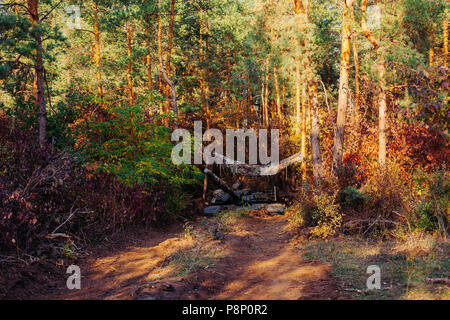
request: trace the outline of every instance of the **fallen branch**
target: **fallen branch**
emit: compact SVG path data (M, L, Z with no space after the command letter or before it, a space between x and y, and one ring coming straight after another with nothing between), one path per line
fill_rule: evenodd
M334 134L336 134L336 126L332 116L331 110L328 101L326 88L322 80L320 80L320 82L322 85L325 95L325 101L327 106L330 119L331 122L333 126Z
M79 210L77 209L74 211L72 211L73 207L72 205L72 208L71 208L69 217L61 224L56 228L53 230L52 234L55 234L56 231L69 221L74 214Z
M426 283L433 284L441 284L450 285L450 279L448 278L425 278Z
M273 164L264 166L258 165L250 165L231 159L219 154L216 154L215 157L221 160L227 166L231 167L233 172L240 175L247 176L268 176L276 174L290 165L294 163L303 161L304 155L300 152L299 152L283 160L278 164Z
M175 117L178 117L178 110L176 96L176 92L175 81L173 78L172 82L168 77L163 65L162 59L160 59L160 63L161 71L165 80L170 87L171 88L172 98L173 110Z
M204 168L204 173L210 176L213 180L217 182L224 191L231 195L234 199L235 200L239 201L240 199L238 195L226 184L224 180L221 179L210 170L208 168Z
M344 291L351 292L355 292L360 294L364 294L365 292L366 291L357 289L349 288L343 288Z
M53 234L49 234L44 237L47 239L49 239L62 238L70 240L70 236L67 235L62 233L51 233Z

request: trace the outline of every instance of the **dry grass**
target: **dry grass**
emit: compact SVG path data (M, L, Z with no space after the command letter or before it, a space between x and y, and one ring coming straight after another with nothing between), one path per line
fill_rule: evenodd
M329 241L318 240L309 242L302 249L303 255L310 259L322 261L330 263L333 268L333 275L339 279L341 286L357 299L450 299L450 292L448 286L436 284L429 284L425 283L425 278L444 278L449 276L450 264L450 245L448 241L439 237L422 233L413 233L400 240L380 241L373 241L351 238L342 238ZM369 276L366 272L368 265L378 265L381 269L381 290L367 290L366 281Z

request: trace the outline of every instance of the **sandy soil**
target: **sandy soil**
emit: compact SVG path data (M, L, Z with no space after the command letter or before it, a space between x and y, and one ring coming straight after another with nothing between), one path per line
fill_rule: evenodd
M208 234L208 229L215 225L210 220L200 219L191 223L195 236L186 238L186 233L181 226L173 226L169 229L143 232L131 232L98 246L85 258L77 262L81 269L81 290L67 290L66 285L67 275L61 274L59 280L54 279L45 285L45 288L39 288L39 281L32 281L6 296L7 298L72 299L140 299L144 300L171 299L347 299L348 297L330 275L330 265L306 261L301 256L298 243L288 227L287 218L281 215L271 216L255 213L229 225L221 234L224 239L216 240ZM182 262L174 263L175 258L181 254L188 253ZM181 272L185 261L185 268L196 266L191 272ZM195 264L195 260L212 262Z

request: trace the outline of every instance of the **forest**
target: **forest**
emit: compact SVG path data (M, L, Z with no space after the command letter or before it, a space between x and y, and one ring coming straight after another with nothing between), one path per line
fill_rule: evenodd
M0 299L123 299L156 300L255 299L259 300L366 299L449 300L450 275L450 179L448 43L449 3L442 0L6 0L0 2Z

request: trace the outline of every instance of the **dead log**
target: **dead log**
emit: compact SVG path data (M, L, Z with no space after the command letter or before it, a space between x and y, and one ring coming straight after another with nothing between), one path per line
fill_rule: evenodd
M204 173L210 176L214 181L218 183L223 190L232 196L232 197L235 201L239 201L240 199L240 197L227 185L225 181L221 179L210 170L206 168L204 169Z
M299 152L281 161L280 163L263 166L259 165L250 165L231 159L219 154L215 154L216 158L220 159L225 165L231 169L233 173L244 176L270 176L276 174L290 165L294 163L303 161L304 155L300 152Z
M51 233L53 234L49 234L44 237L44 238L49 239L64 238L62 239L70 240L70 236L67 235L62 233Z
M450 285L450 279L448 278L427 278L425 279L426 283L433 284L443 284Z

